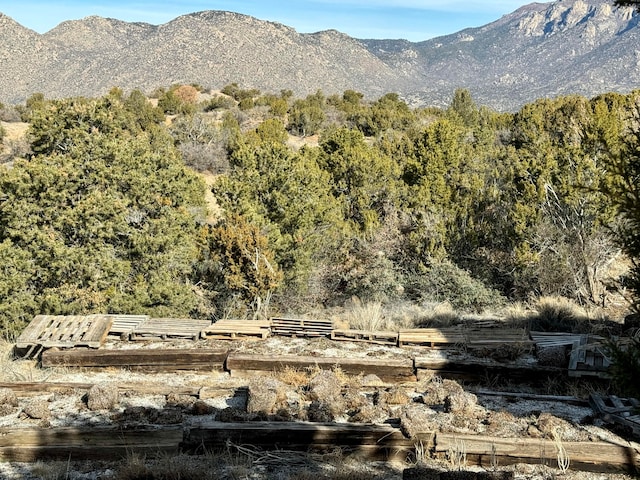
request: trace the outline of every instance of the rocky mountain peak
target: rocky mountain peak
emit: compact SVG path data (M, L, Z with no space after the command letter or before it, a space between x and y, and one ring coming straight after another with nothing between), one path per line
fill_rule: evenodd
M558 0L551 3L531 3L489 24L418 43L401 40L373 40L355 39L335 30L301 34L291 27L232 12L210 10L184 15L160 26L96 17L64 22L42 36L24 27L5 15L0 15L0 102L21 102L35 92L42 92L48 97L104 94L115 85L127 90L136 88L147 91L177 83L197 83L216 89L234 81L243 87L272 92L288 89L301 96L320 90L328 94L354 89L373 99L387 92L397 92L413 105L447 106L456 88L468 88L477 102L499 110L511 110L538 98L572 93L590 96L611 91L628 92L640 85L639 52L640 39L639 16L633 8L613 8L610 0Z

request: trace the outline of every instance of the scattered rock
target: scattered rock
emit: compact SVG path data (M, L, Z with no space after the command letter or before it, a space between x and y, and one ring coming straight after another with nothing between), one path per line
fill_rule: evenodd
M106 383L92 385L87 394L87 406L91 411L102 410L111 410L119 403L119 394L117 385Z
M439 377L435 377L431 382L426 385L426 389L422 396L423 402L428 405L438 405L443 404L447 396L464 392L464 390L456 381L448 379L441 380Z
M50 419L51 413L49 407L49 402L46 400L33 400L28 403L24 405L22 410L25 415L31 419L46 420Z
M383 390L377 391L374 400L375 404L380 406L393 405L405 405L411 402L412 400L405 391L397 387L392 387L387 390Z
M0 416L5 416L17 413L18 407L18 399L14 392L10 389L6 388L2 388L0 391Z
M310 380L309 387L308 396L310 400L315 401L331 402L341 397L342 395L342 389L341 382L337 375L332 371L328 370L322 370Z
M287 385L271 377L261 377L253 377L249 382L248 389L247 413L260 413L271 414L276 412L286 401L286 397Z
M446 396L443 403L445 412L461 414L468 414L473 412L477 404L477 396L471 393L463 391L457 391L459 392L454 392Z
M196 402L195 398L189 395L185 395L179 394L171 393L167 395L166 402L167 407L177 407L185 409L191 409Z
M561 345L559 346L542 348L537 351L537 355L538 363L543 366L567 367L569 362L567 354L567 350L565 346Z
M212 414L216 412L216 408L202 400L198 400L193 402L191 409L191 413L199 416Z
M349 418L349 421L355 423L383 423L388 417L388 413L386 409L381 407L370 404L366 404L361 407L354 412L352 414Z
M331 405L325 402L321 401L313 400L309 406L307 412L308 420L314 422L333 422L335 418Z
M362 377L361 381L361 385L364 387L377 387L386 385L384 383L377 375L373 374L369 374Z
M406 436L410 438L417 438L420 434L432 432L438 430L437 426L434 421L437 414L435 411L424 405L412 403L402 407L400 414L400 425L401 429Z

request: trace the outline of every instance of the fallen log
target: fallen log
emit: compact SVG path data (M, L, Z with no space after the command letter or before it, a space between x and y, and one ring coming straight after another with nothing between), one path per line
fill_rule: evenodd
M72 350L47 350L43 352L41 357L42 367L55 367L59 366L92 368L115 367L124 367L134 370L155 371L197 370L216 371L223 371L225 360L229 351L225 349L156 349L98 350L74 349Z
M286 368L303 369L319 367L328 370L338 368L345 373L351 375L361 375L375 374L382 380L396 383L416 380L412 359L382 359L298 356L273 356L244 354L232 352L227 358L226 369L231 372L231 376L239 376L255 374L262 374L266 372L280 372Z

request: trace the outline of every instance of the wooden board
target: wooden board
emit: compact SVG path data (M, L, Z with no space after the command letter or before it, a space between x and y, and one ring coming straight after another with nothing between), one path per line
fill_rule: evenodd
M524 364L502 363L488 359L484 361L475 361L459 359L435 358L424 356L418 356L413 359L419 380L425 374L430 376L435 372L444 377L462 380L486 380L487 374L525 382L533 384L543 384L551 377L563 376L567 373L565 368L546 366L539 366L535 364Z
M271 332L275 335L279 335L297 337L314 337L329 336L333 328L333 322L328 320L299 319L285 318L274 318L271 319Z
M434 451L442 456L457 452L465 454L467 464L474 464L486 467L493 467L492 463L496 462L500 465L508 465L520 463L538 464L542 463L557 468L557 448L554 442L548 439L508 438L501 438L467 434L452 434L438 433L436 437ZM571 442L563 441L562 444L570 461L570 469L600 472L606 472L626 470L630 471L640 466L640 456L634 446L628 442L618 444L606 442Z
M0 382L0 388L12 390L19 397L30 397L44 395L50 393L69 394L86 391L96 384L92 383L70 382ZM131 383L118 383L117 388L122 392L133 392L138 395L167 395L171 394L188 395L198 397L203 387L177 386L170 386L163 384Z
M109 333L110 336L116 336L123 340L129 340L132 332L138 327L149 320L149 315L137 315L115 314L109 314L113 321Z
M57 347L61 348L83 346L93 348L99 348L105 341L112 323L111 317L104 315L66 316L36 315L16 341L16 348L22 349L40 346L46 348Z
M466 341L466 337L461 329L457 328L420 328L416 329L403 329L399 331L398 342L398 346L411 345L424 345L432 347L447 345L464 344Z
M314 423L310 422L251 422L239 423L203 422L191 427L185 438L184 446L188 452L199 453L203 451L227 451L230 445L248 445L261 450L269 450L280 449L300 451L334 451L337 447L345 454L357 454L367 458L387 459L396 458L404 460L414 449L414 441L404 437L400 430L387 425L363 424ZM428 432L424 437L424 444L428 447L433 434Z
M374 374L384 381L397 382L416 381L413 365L413 361L409 359L344 358L334 357L290 356L276 356L245 354L233 352L227 357L226 368L230 371L232 376L240 376L268 372L280 372L286 368L301 369L318 367L329 371L337 367L349 375L361 375Z
M132 330L130 334L130 340L166 340L176 338L182 338L195 340L199 339L203 330L211 325L211 321L205 320L166 318L150 318Z
M511 345L532 346L533 344L527 331L523 329L487 328L476 328L464 330L467 345L471 347L495 347L505 345Z
M77 428L72 427L49 429L32 428L0 429L0 461L32 462L40 460L119 460L136 453L152 457L179 453L183 435L183 426L144 426L128 429L115 426L93 426Z
M573 377L592 376L606 376L610 365L611 365L611 360L602 343L589 343L589 337L585 335L573 343L568 370L569 375Z
M129 368L136 370L155 371L195 370L222 371L228 353L227 349L152 349L100 350L94 351L76 349L60 351L49 350L42 353L42 367L60 366L94 368L112 367Z
M398 341L398 332L376 332L360 330L346 329L335 329L331 331L330 339L337 341L349 341L362 342L387 345L397 345Z
M640 438L640 400L633 398L620 398L614 395L605 396L594 393L590 395L589 401L592 407L602 418L606 422L621 425L635 436Z
M247 320L219 320L203 330L200 335L204 338L223 339L264 339L268 337L270 333L270 322Z

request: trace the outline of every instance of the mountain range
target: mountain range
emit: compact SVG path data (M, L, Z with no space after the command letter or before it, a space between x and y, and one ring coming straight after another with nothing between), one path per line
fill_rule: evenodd
M374 99L388 92L397 92L413 106L448 105L456 88L468 88L477 103L502 111L512 111L538 98L570 94L592 96L607 92L626 93L640 87L640 16L633 9L613 7L610 0L558 0L551 3L531 3L489 24L425 41L355 39L334 30L304 35L285 25L226 11L204 11L181 16L163 25L129 22L94 16L62 23L42 35L29 29L0 12L0 102L21 103L33 93L42 92L47 98L102 95L115 86L128 90L137 88L147 92L176 83L198 84L208 88L219 88L234 81L242 87L274 92L289 88L299 97L320 90L327 94L354 89Z

